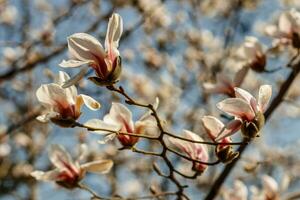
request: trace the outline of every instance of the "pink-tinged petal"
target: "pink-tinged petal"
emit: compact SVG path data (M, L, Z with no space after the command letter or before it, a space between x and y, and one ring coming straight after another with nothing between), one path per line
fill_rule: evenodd
M63 60L59 65L60 67L69 68L73 68L80 67L80 66L94 62L93 60L87 60L83 61L77 60Z
M238 118L249 120L252 120L255 116L255 114L250 106L244 99L236 98L228 98L224 100L217 104L218 109L219 109L222 111Z
M191 156L191 148L189 147L189 143L185 141L170 137L168 139L170 142L171 143L179 149L183 151L190 156Z
M81 164L81 168L89 172L96 173L104 174L109 172L113 165L113 161L111 160L96 160L98 161L89 162L82 165Z
M51 147L49 153L49 157L53 165L62 170L67 169L69 170L78 172L79 170L78 168L72 159L70 155L62 146L58 145L51 145Z
M277 182L271 177L267 175L263 175L262 178L263 186L265 193L269 196L276 196L279 190L279 187Z
M104 58L105 56L105 51L104 51L102 46L98 40L92 36L88 34L84 33L76 33L68 37L68 46L71 56L81 61L88 61L93 60L97 63L97 58Z
M200 160L204 162L208 161L208 151L207 146L199 143L196 143L188 142L189 146L189 147L193 148L191 149L192 155L191 155L193 159L195 159ZM188 130L184 130L184 136L188 139L195 141L203 141L203 139L198 135ZM203 167L206 168L206 166Z
M240 130L242 123L242 121L238 119L236 119L231 121L227 124L226 124L221 133L217 136L216 141L221 141L227 138L229 138L226 140L230 141L229 137L235 133L239 130Z
M235 75L234 80L234 82L233 80L235 86L238 87L241 85L248 72L249 68L247 67L243 67L239 70L238 71Z
M271 98L272 93L272 89L271 85L264 85L262 86L261 86L259 90L258 103L261 113L262 111L263 113L266 109L268 105Z
M253 95L251 94L247 91L243 89L236 87L234 88L236 95L236 97L239 98L243 99L250 104L251 99L254 99Z
M258 110L258 105L256 99L248 92L247 91L237 87L233 89L235 89L235 91L236 97L239 98L243 99L251 106L252 110L256 113Z
M121 125L129 132L133 132L134 128L134 124L132 120L132 114L130 110L126 107L123 105L119 103L112 103L112 106L109 113L104 118L104 122L111 124L117 125Z
M109 57L109 59L113 62L115 58L116 57L120 54L119 53L117 49L119 45L119 41L122 33L123 31L123 22L121 16L118 14L114 13L110 18L109 21L107 31L105 42L105 49L107 50Z
M223 129L224 125L220 120L212 116L204 116L202 119L202 121L203 125L206 130L207 133L213 141L218 136L222 129Z
M29 174L37 180L46 181L59 181L58 178L60 174L60 171L57 169L53 170L47 172L39 171L34 171Z

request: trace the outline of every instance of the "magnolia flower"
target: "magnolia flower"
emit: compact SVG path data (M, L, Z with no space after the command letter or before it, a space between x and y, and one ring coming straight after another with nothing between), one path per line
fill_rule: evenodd
M223 196L224 200L247 200L248 192L248 190L246 186L243 182L239 180L235 180L234 183L234 185L232 189L228 189L223 192Z
M243 44L237 51L237 56L241 59L245 61L249 67L255 71L260 72L265 71L266 59L265 53L264 52L263 47L259 42L257 38L248 36L248 37L245 38L245 42Z
M217 104L217 107L222 111L226 113L235 117L235 119L230 122L226 125L226 130L232 130L230 131L223 131L217 138L217 140L227 137L231 135L241 128L243 133L245 137L251 137L249 138L255 137L264 124L264 118L263 114L265 111L270 100L272 92L272 89L270 85L264 85L260 87L259 92L258 99L254 98L250 93L240 88L235 88L236 98L228 98Z
M55 83L45 84L41 85L38 89L36 93L37 98L46 109L46 114L41 115L36 118L42 122L46 122L50 120L55 123L59 125L67 127L73 125L74 121L78 119L81 114L81 108L83 104L92 110L96 110L100 108L100 104L97 101L90 97L82 94L80 95L77 94L77 90L75 86L72 86L68 88L63 88L62 85L65 81L69 80L69 76L64 72L60 71L56 78Z
M94 83L102 85L109 85L117 81L121 72L121 60L120 55L118 50L119 42L121 35L123 31L123 24L121 16L115 13L109 20L105 42L105 51L101 44L97 39L92 36L85 33L78 33L71 35L68 39L68 46L69 52L72 58L67 61L63 60L60 64L61 67L71 68L78 67L85 65L77 75L64 84L64 87L68 87L74 84L80 80L86 73L89 67L93 68L97 77L90 77L89 79L93 81Z
M92 127L96 129L106 129L118 132L137 134L143 134L151 129L156 129L157 125L155 118L151 114L151 112L148 112L141 117L138 121L134 122L132 119L132 114L130 110L122 104L118 103L112 103L112 106L108 114L104 116L104 120L93 119L88 121L84 125L88 127ZM117 137L121 144L125 147L131 147L137 143L139 139L138 137L128 135L118 134ZM159 103L157 98L155 103L154 108L157 109ZM106 140L114 138L115 134L111 134ZM97 133L103 134L103 131L94 131Z
M292 44L295 48L299 48L300 46L300 13L298 12L294 9L292 9L292 10L284 12L279 16L278 25L271 25L267 26L265 30L266 34L277 39L274 43L285 44Z
M52 163L56 168L50 171L45 172L41 171L33 171L30 175L38 180L47 181L54 181L60 185L67 188L71 189L77 186L78 182L82 180L87 172L98 173L103 174L109 172L113 165L113 162L110 160L99 160L83 164L79 164L79 160L74 161L69 154L62 146L58 145L52 145L49 152L49 158Z
M210 93L216 93L225 94L231 97L234 97L235 95L234 87L237 87L241 85L248 71L248 68L246 67L242 67L235 75L234 80L232 80L227 76L223 73L221 73L217 74L217 82L216 84L208 83L204 83L203 86L205 90L205 92Z
M212 116L203 116L202 121L203 125L206 132L212 141L216 142L216 139L220 133L226 134L236 130L231 130L229 126L225 127L225 125L218 119ZM230 144L232 141L230 137L225 137L219 141L217 141L224 144L219 144L216 148L216 154L219 159L223 162L226 163L230 162L239 155L238 154L237 152L233 152L232 147L231 148ZM231 127L234 128L236 127Z
M170 136L169 140L171 143L184 152L192 159L204 162L207 162L209 157L208 156L208 151L207 146L204 145L199 143L194 143L182 140L175 138L171 138ZM194 133L190 131L186 130L184 130L184 137L190 140L199 141L203 141L203 139L201 137ZM193 170L194 170L201 173L207 168L207 165L200 163L194 162L193 165Z

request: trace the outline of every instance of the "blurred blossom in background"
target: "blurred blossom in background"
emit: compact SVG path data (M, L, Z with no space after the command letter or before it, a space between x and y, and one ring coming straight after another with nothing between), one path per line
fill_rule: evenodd
M103 137L80 128L62 128L52 123L42 123L34 119L44 111L36 96L36 90L43 84L53 83L56 75L62 70L73 77L81 70L76 68L60 68L59 64L70 57L67 45L67 38L75 33L88 33L104 44L109 19L113 13L117 13L123 18L123 33L119 42L118 50L122 60L122 73L119 78L119 84L135 99L146 104L155 102L159 98L158 114L167 130L182 136L183 129L191 130L206 141L211 141L202 123L203 116L210 115L216 116L225 124L232 119L216 108L217 103L234 94L234 87L240 87L257 97L260 85L271 84L274 98L290 71L286 65L297 53L296 48L300 48L300 1L294 0L160 0L0 0L0 184L0 199L6 200L19 199L89 199L91 195L85 191L77 189L67 190L53 183L36 181L30 174L35 170L46 171L54 169L48 157L48 151L53 144L63 145L74 161L81 153L83 143L87 148L82 163L100 160L112 160L114 164L109 173L102 175L86 173L84 182L99 194L109 197L116 195L124 197L146 196L151 188L152 194L176 190L174 184L153 172L153 162L157 163L164 173L168 169L162 160L125 150L118 150L123 146L116 140L111 140L104 144L98 144ZM222 187L217 198L226 200L261 199L287 199L290 194L300 192L300 154L299 150L300 140L299 132L300 124L300 76L298 75L280 105L263 128L258 136L247 150ZM85 94L100 102L99 110L91 112L87 107L82 107L78 121L84 123L91 119L102 119L109 112L113 102L124 102L122 97L94 84L86 78L95 72L91 70L76 85L79 94ZM198 178L193 181L179 177L180 183L190 186L184 190L191 199L203 199L224 165L208 166ZM170 159L176 168L190 175L193 164L170 154ZM137 122L146 110L130 105L126 105L132 114L128 123ZM157 144L140 138L135 146L152 151L160 150ZM209 159L214 160L214 149L208 145ZM231 140L242 141L241 134L234 134ZM175 199L174 195L160 199Z

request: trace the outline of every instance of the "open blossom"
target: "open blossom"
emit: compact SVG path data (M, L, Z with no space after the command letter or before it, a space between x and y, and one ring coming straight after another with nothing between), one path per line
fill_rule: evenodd
M236 118L230 122L226 125L226 129L233 131L226 131L219 135L217 139L218 140L231 135L237 131L241 128L243 133L245 137L255 137L264 124L264 118L263 114L265 111L270 100L272 92L272 89L270 85L262 85L259 90L258 99L254 98L250 93L240 88L235 88L236 98L228 98L217 104L217 107L222 111Z
M97 101L90 97L82 94L80 95L77 94L77 90L75 86L72 86L68 88L63 88L62 84L70 78L65 72L60 71L56 78L55 83L45 84L41 85L36 92L36 96L41 103L46 109L46 113L37 117L38 120L42 122L46 122L50 120L59 125L67 127L72 125L76 119L78 119L81 114L81 108L83 104L92 110L96 110L100 108L100 104Z
M254 187L252 189L252 194L253 192L252 199L253 200L278 200L280 199L280 195L279 186L278 184L272 177L267 175L263 175L262 178L262 185L263 187L260 191L258 188Z
M239 180L235 180L234 183L233 187L232 189L228 189L224 190L223 195L224 200L247 200L248 198L247 199L248 194L248 190L246 186L243 182Z
M260 72L264 71L265 70L266 62L266 58L265 53L263 49L263 47L256 37L249 36L245 38L245 42L243 44L237 51L237 56L241 59L245 61L249 67L255 71Z
M266 199L275 200L279 200L279 187L277 182L271 177L267 175L263 175L262 178L263 186L263 190L265 198Z
M169 140L170 142L182 151L184 152L192 159L204 162L207 162L209 158L207 146L199 143L194 143L182 140L175 138L171 138L170 136ZM184 130L184 137L190 140L197 141L204 141L201 137L194 133L190 131L186 130ZM193 165L193 170L194 170L201 173L207 168L207 165L200 163L194 162Z
M284 12L280 15L278 21L278 25L271 25L267 26L265 30L266 34L277 39L278 40L274 42L276 43L281 44L292 44L295 48L299 48L300 46L300 13L298 12L294 9L292 9L292 10Z
M246 67L242 67L235 75L234 80L232 80L227 76L223 73L221 73L217 74L217 80L216 84L208 83L204 83L203 86L205 90L206 93L214 93L225 94L229 96L230 97L235 97L235 93L234 89L235 87L239 87L242 83L248 71L248 68Z
M216 142L216 138L218 137L220 133L225 134L229 133L236 130L232 130L230 126L225 127L225 125L218 119L212 116L204 116L202 119L203 126L211 140ZM215 151L217 156L222 162L226 163L230 162L239 155L235 151L234 153L230 144L232 141L230 137L225 137L218 141L219 143L223 143L224 144L220 144L216 147L216 151ZM231 127L234 128L236 127Z
M97 39L90 35L85 33L76 33L68 37L68 47L71 59L67 61L64 60L60 65L61 67L72 68L77 67L81 67L85 65L78 74L69 81L64 84L64 87L68 87L74 84L80 80L84 76L88 70L88 66L94 69L96 76L88 78L95 83L101 85L109 85L115 83L119 77L121 70L121 59L120 54L118 50L119 42L121 35L123 31L123 24L121 16L115 13L114 13L109 20L106 36L105 43L105 50Z
M114 131L123 133L142 134L146 133L149 129L156 130L157 126L156 120L151 114L151 112L148 112L141 117L138 121L134 122L132 118L132 114L130 110L122 104L118 103L112 103L112 106L108 114L104 116L103 121L98 119L92 119L85 123L85 126L96 128L113 130ZM117 137L120 143L125 147L131 147L138 142L139 138L134 136L126 135L122 134L118 134ZM156 109L158 105L158 98L154 107ZM116 134L112 134L108 139L112 139ZM103 134L103 131L94 131L98 133Z
M83 164L79 164L79 160L73 160L70 155L62 146L58 145L52 145L49 152L49 156L50 160L55 167L55 169L46 172L40 171L34 171L30 174L38 180L47 181L54 181L60 185L67 188L71 189L77 186L78 182L82 180L87 172L99 173L101 174L109 172L114 163L110 160L98 160L90 162Z

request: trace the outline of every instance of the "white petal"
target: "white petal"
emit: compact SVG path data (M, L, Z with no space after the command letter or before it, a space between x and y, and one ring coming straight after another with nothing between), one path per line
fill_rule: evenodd
M265 192L271 195L276 195L276 194L278 191L279 190L277 182L271 177L267 175L263 175L262 177L263 185Z
M42 103L50 105L56 105L56 101L67 101L67 95L65 90L58 85L54 83L50 83L52 84L44 84L40 86L36 92L36 95L39 101Z
M224 125L220 120L212 116L204 116L202 119L203 124L209 135L213 140L218 136L222 129L223 129Z
M55 166L59 169L65 169L67 165L68 166L71 166L75 168L75 164L72 159L70 155L63 147L59 145L53 144L50 149L49 153L49 157L54 166Z
M278 26L272 25L268 25L267 27L266 25L265 32L266 34L272 37L280 37L281 34L280 33L277 27Z
M107 134L103 140L98 140L97 142L100 144L105 144L109 141L113 140L115 138L116 134L109 134L108 136Z
M109 21L107 31L105 42L105 47L107 50L111 48L118 48L121 35L123 31L123 23L122 18L119 14L115 13L110 17Z
M152 111L151 110L147 112L138 120L141 121L148 121L148 120L152 121L154 120L156 122L155 118L151 115ZM156 97L155 102L153 105L153 107L156 111L159 105L159 99L160 98Z
M252 120L255 116L255 114L250 106L245 100L238 98L228 98L224 100L217 104L217 106L220 110L229 114L236 117L244 119Z
M132 130L134 129L134 124L132 120L132 114L130 110L122 104L118 103L112 103L112 106L109 113L104 118L104 122L111 124L116 124L124 126L126 122L126 126Z
M245 45L245 46L250 48L254 48L255 52L255 55L259 54L257 53L262 53L263 51L262 46L259 41L256 37L248 36L247 36L245 40L246 40Z
M39 115L36 119L41 122L44 123L48 122L49 120L48 115L46 114L42 114L44 115Z
M234 197L236 197L236 199L241 200L247 200L248 195L248 191L246 186L242 181L238 180L237 179L234 183L234 193L235 191Z
M65 90L68 100L68 102L75 102L76 96L77 98L77 90L75 86L72 86L65 89ZM60 71L59 72L59 73L57 77L55 79L55 83L56 83L61 86L66 82L69 81L70 77L69 76L66 72Z
M89 162L82 165L80 166L84 169L89 172L98 173L105 174L103 173L108 173L112 167L113 165L113 161L111 160L99 160L97 161Z
M65 83L61 86L64 88L68 88L68 87L72 86L81 80L86 74L88 70L88 67L86 66L87 67L83 67L75 76L68 80L64 82Z
M92 110L96 110L100 109L101 106L100 103L91 97L83 94L82 94L80 95L79 95L81 99L82 99L84 103L88 108Z
M48 181L57 181L58 177L60 173L59 170L55 169L56 170L47 171L49 172L38 171L34 171L29 174L37 180Z
M105 53L102 46L98 40L92 36L88 34L84 33L76 33L68 37L68 46L71 56L72 56L77 59L83 61L87 61L94 60L96 63L97 61L96 57L100 58L104 58L105 57Z
M288 33L287 34L291 31L292 31L292 27L293 25L291 16L289 12L284 12L286 13L281 14L279 18L278 26L280 31L284 33Z
M89 120L85 123L84 124L85 126L95 129L102 129L114 131L119 131L121 127L113 124L110 124L98 119L91 119ZM97 131L93 131L93 132L101 134L105 134L109 133L109 131L99 130ZM92 131L91 129L90 131Z
M80 145L79 150L77 162L78 161L85 159L88 155L89 151L88 149L88 145L84 143Z
M41 115L39 115L36 119L41 122L44 123L48 122L50 119L59 115L60 114L52 111L49 111L48 113Z
M88 64L95 61L91 60L87 60L83 61L77 60L64 60L58 65L65 68L74 68L79 67L83 65Z
M258 104L259 106L261 111L264 112L266 109L269 102L271 98L272 92L272 87L269 85L264 85L260 87L259 91Z

